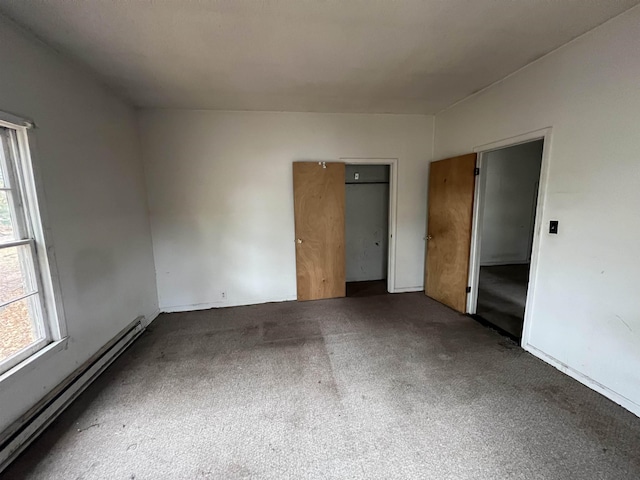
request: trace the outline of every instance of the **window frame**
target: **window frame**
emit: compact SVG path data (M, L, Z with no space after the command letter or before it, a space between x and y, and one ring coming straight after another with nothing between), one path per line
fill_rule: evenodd
M0 380L4 379L38 353L53 343L67 338L54 253L49 231L47 227L44 197L33 155L33 122L0 111L0 127L7 138L5 156L6 188L0 187L4 191L9 191L10 210L13 215L12 220L16 222L14 240L2 243L2 249L27 245L30 250L36 292L21 298L38 298L31 303L38 309L37 332L41 338L13 354L0 362ZM12 299L3 306L18 301L20 299Z

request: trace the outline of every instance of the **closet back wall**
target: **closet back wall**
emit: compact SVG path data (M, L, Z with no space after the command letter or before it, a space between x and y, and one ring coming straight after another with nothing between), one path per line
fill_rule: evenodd
M342 158L398 158L398 189L396 259L396 292L422 289L428 165L432 150L433 117L417 115L328 114L260 112L229 112L174 110L141 110L140 125L149 194L152 231L160 307L165 312L296 299L294 228L292 182L292 162L298 160L338 161Z
M345 226L346 282L355 282L387 279L388 261L389 189L390 165L346 165L345 220Z

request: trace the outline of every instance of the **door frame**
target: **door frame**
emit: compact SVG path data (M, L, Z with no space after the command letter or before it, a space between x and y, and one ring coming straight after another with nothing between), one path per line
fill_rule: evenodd
M485 157L489 152L539 140L543 140L543 147L537 199L535 210L534 231L532 242L531 257L521 345L527 345L534 316L533 308L539 267L539 251L542 238L546 199L552 136L552 127L548 127L475 147L473 151L477 154L476 167L480 169L480 174L476 176L470 255L469 280L470 292L467 298L467 313L475 315L477 306L480 266L480 257L482 222L480 217L483 211L486 186L486 175L482 165Z
M364 164L371 165L388 165L390 170L389 187L389 202L388 235L387 276L387 291L395 294L396 252L397 197L398 169L398 158L363 158L341 157L339 160L347 165L360 165Z

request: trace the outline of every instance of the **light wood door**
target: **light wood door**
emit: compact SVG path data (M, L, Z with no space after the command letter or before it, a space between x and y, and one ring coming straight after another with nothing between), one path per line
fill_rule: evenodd
M295 216L297 297L299 301L341 297L345 295L345 164L334 162L293 162L294 210Z
M465 312L467 293L475 178L476 153L433 162L430 166L428 201L428 229L425 274L425 293L430 297L460 312Z

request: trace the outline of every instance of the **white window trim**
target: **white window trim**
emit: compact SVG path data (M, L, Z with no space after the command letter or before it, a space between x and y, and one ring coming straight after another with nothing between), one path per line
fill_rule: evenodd
M60 351L59 344L66 347L67 331L58 274L46 209L45 197L35 155L34 122L0 111L0 126L14 130L17 141L17 161L21 163L14 175L14 181L20 182L20 190L26 201L21 207L27 221L25 226L29 232L31 239L18 240L10 243L18 245L31 245L38 286L40 293L44 332L44 338L28 346L10 357L3 364L0 373L0 383L4 383L6 379L30 364L35 360L42 357L39 352L51 350ZM55 349L50 348L53 344L57 345Z

